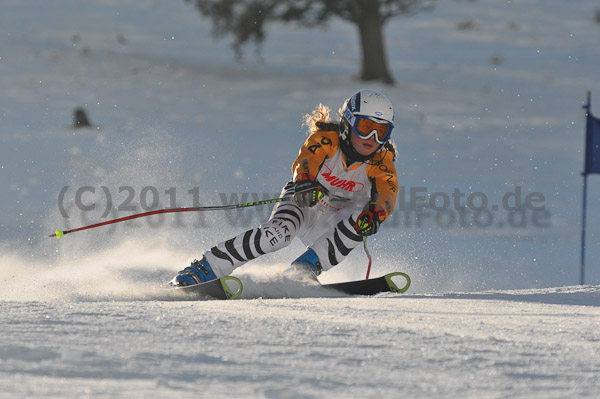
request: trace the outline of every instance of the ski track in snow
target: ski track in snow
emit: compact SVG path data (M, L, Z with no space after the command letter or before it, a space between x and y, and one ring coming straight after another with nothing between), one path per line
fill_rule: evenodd
M595 306L545 304L544 293L520 293L518 301L497 299L503 293L467 298L422 296L361 298L254 299L232 301L165 302L161 301L64 301L36 302L0 301L2 330L0 349L0 383L3 387L1 397L222 397L225 392L242 397L275 398L309 398L332 397L363 398L379 396L489 398L510 396L556 398L594 396L599 384L600 356L600 312L597 288L590 287L561 293L567 302L572 295L594 297ZM543 299L528 301L527 295Z
M512 396L540 398L593 397L600 382L600 287L591 286L522 290L429 294L381 294L374 297L351 297L300 284L293 285L281 278L281 265L254 265L237 274L244 282L244 299L234 301L184 300L167 295L168 291L149 282L140 282L141 271L124 273L91 261L78 275L68 274L74 265L40 273L40 283L25 284L29 277L13 276L16 289L0 293L0 398L31 397L57 398L74 397L138 398L147 397L221 397L226 392L235 392L236 396L259 398L317 398L328 397L367 398L379 396L489 398Z
M78 397L111 398L180 397L222 397L224 391L251 398L320 398L325 397L370 398L379 396L489 398L512 396L554 398L594 396L599 383L600 357L600 287L593 286L435 294L410 291L406 295L383 294L373 297L351 297L300 283L292 284L281 275L286 264L251 263L235 274L244 281L244 299L233 301L185 300L171 296L169 291L156 285L156 281L166 282L172 275L172 270L157 268L156 264L178 262L178 255L164 248L128 243L107 252L71 260L67 258L47 269L37 266L36 278L20 272L28 267L4 257L0 278L0 385L2 398L34 397L55 398Z

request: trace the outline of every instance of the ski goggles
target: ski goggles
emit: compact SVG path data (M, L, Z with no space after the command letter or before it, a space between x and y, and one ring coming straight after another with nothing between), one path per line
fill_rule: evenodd
M383 144L391 138L391 134L394 127L393 123L376 119L371 117L363 116L354 116L351 112L347 112L345 116L350 123L354 132L356 133L359 138L366 140L373 136L374 136L376 143Z

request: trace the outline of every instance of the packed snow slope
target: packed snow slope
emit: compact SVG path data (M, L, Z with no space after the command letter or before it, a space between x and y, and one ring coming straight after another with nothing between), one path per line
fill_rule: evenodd
M259 55L248 47L244 63L236 63L227 40L213 41L210 24L187 1L129 0L52 1L7 0L0 11L0 351L0 397L216 397L297 398L398 396L432 398L528 397L535 398L595 397L600 387L600 205L600 180L589 177L586 284L578 287L583 154L585 93L592 90L592 111L599 116L600 27L596 1L494 0L440 2L432 12L391 20L385 27L388 55L396 86L356 81L360 60L355 27L336 19L323 31L273 25ZM290 166L307 134L301 118L321 102L335 110L355 91L368 86L384 91L395 105L399 184L398 210L369 243L375 276L398 270L410 273L414 284L405 296L348 297L301 285L283 284L280 271L304 249L297 243L236 270L245 287L242 301L171 301L159 286L210 246L266 219L270 208L153 217L51 239L51 233L156 208L224 204L276 197L290 176ZM363 278L367 257L357 248L351 259L319 277L325 283ZM88 111L92 128L72 129L72 112L78 106ZM515 209L518 197L524 204L529 194L534 206Z
M486 298L408 297L287 299L189 302L1 302L2 330L0 377L3 397L44 397L139 398L148 397L209 398L229 396L260 398L365 398L388 397L435 398L499 398L504 397L535 398L596 397L599 384L600 357L598 324L600 313L597 291L587 293L596 297L596 306L558 305L533 302L515 302L490 294ZM518 294L521 299L531 294Z

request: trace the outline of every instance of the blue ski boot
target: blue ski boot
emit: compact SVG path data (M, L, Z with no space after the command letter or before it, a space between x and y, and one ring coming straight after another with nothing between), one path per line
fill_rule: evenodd
M178 272L178 275L173 280L173 284L177 286L186 286L198 284L216 279L217 278L211 267L205 257L200 260L195 260L187 267L183 270Z
M309 248L305 253L292 262L291 266L298 272L306 275L313 280L317 280L317 276L321 274L322 270L322 266L320 261L317 255L313 249Z

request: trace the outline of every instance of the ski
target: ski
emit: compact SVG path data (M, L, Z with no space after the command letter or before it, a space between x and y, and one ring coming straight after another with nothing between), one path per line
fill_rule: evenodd
M325 288L343 292L350 295L374 295L380 293L386 292L403 293L407 291L411 283L411 279L407 274L400 272L395 272L376 278L363 280L321 285ZM404 280L405 284L402 286L400 281L397 280ZM397 284L394 280L398 281Z
M199 284L181 287L177 287L173 288L179 293L182 293L199 299L208 298L223 300L235 299L239 297L243 288L242 282L238 278L231 276L227 276Z
M411 280L407 274L400 272L394 272L377 278L338 283L320 285L324 288L342 292L351 295L362 295L369 296L385 292L404 293L410 288ZM189 298L198 299L212 299L223 300L236 299L241 295L243 287L242 283L238 278L231 276L227 276L204 283L182 287L172 287L177 293Z

